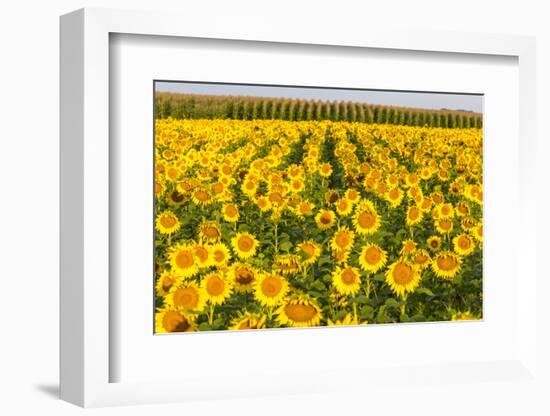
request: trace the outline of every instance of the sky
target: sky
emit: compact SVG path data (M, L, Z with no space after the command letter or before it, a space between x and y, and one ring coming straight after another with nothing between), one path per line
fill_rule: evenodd
M195 83L183 82L170 82L158 81L154 83L157 92L170 92L219 95L238 95L272 97L297 98L328 100L340 100L366 103L430 109L439 109L464 110L478 112L483 112L483 96L479 94L467 94L420 92L381 90L359 90L303 87L269 86L234 84Z

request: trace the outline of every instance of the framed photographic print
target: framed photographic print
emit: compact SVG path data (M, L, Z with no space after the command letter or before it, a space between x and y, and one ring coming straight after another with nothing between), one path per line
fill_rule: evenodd
M234 34L229 23L210 28L202 18L194 21L169 14L86 9L61 17L61 397L82 407L286 394L352 391L368 395L373 409L382 408L390 390L414 402L413 390L438 388L436 403L445 403L457 394L483 393L488 401L501 399L507 389L527 398L545 388L537 366L536 274L533 248L535 224L530 176L534 168L534 40L501 35L409 33L351 28L329 36L320 28L279 32L275 26L249 26L244 16L241 23L246 36Z
M348 325L482 319L482 212L483 196L482 157L482 95L475 95L205 83L155 81L155 333Z

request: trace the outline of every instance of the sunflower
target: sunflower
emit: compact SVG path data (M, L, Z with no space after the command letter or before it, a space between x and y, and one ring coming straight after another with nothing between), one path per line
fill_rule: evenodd
M437 254L432 262L432 269L436 275L445 279L453 279L456 274L460 271L461 267L461 258L454 253L450 251L444 251Z
M266 212L270 210L272 206L272 205L268 198L264 196L261 196L255 199L256 206L257 205L261 212Z
M296 248L296 252L302 257L302 263L307 266L314 263L319 258L321 253L321 246L312 240L308 240L298 244Z
M356 232L363 235L370 235L375 233L379 228L381 224L380 217L375 208L369 205L365 206L360 204L357 210L353 220L355 227Z
M320 229L325 230L331 227L335 224L335 215L333 211L329 210L322 210L316 215L315 220L317 224L317 225Z
M295 209L296 214L301 218L310 216L313 214L314 204L309 201L304 200L299 203Z
M205 305L206 299L205 295L201 288L199 288L195 282L186 282L177 286L173 286L169 293L165 298L165 304L177 309L182 309L190 311L196 311L198 312L203 310Z
M408 226L412 226L417 224L421 222L422 221L423 213L417 206L413 205L407 209L406 223Z
M174 246L169 249L169 258L172 269L177 275L185 278L195 275L198 271L198 263L195 258L194 249L192 245L180 243Z
M206 298L212 305L221 304L231 295L232 291L232 286L231 282L227 279L225 275L219 272L213 272L203 277L201 284L201 289L204 291Z
M233 248L235 252L240 258L245 259L255 255L257 248L259 244L257 239L251 234L247 232L242 233L237 233L235 237L233 237L231 241Z
M239 313L239 315L231 321L228 330L238 330L261 329L266 328L266 316L261 314L246 312L244 313Z
M355 203L359 202L360 197L360 193L355 189L351 188L345 192L345 198L346 198L353 204L357 204Z
M165 307L158 310L155 314L155 333L187 332L191 332L196 330L196 326L194 317L171 307Z
M470 213L470 206L465 202L461 201L456 204L455 210L457 215L461 217L464 217L469 215Z
M454 251L461 256L465 256L469 255L473 252L475 248L475 244L471 236L467 234L460 234L455 236L453 240Z
M319 169L319 173L322 177L326 178L330 176L331 175L333 170L331 165L329 164L331 163L324 163L320 165Z
M350 200L345 197L343 197L338 200L335 205L336 209L336 210L340 216L346 216L350 214L352 212L353 208L353 204Z
M423 197L419 204L419 207L423 213L427 213L427 212L431 211L433 203L431 199L428 197Z
M315 326L320 324L321 316L321 312L320 308L315 301L308 296L304 295L294 295L283 303L276 311L277 317L277 322L281 325L292 327L300 327Z
M429 248L433 251L436 251L440 249L442 242L441 238L437 236L432 236L427 239L427 244Z
M392 208L394 208L398 207L401 203L403 199L404 195L403 191L398 187L395 187L386 192L385 197L385 198L389 203Z
M230 275L233 280L233 284L235 291L243 293L249 293L253 291L256 280L257 272L254 268L248 265L241 263L234 263L230 269Z
M472 234L475 239L479 242L483 242L483 226L481 222L474 227L472 229Z
M178 231L181 226L180 222L174 213L170 211L164 211L157 216L156 223L156 229L162 234L168 234L166 235L172 234Z
M277 208L284 207L285 205L285 199L282 193L277 191L273 191L268 194L268 199L272 207Z
M223 217L227 222L233 223L238 221L240 215L237 206L233 204L225 204L222 209Z
M242 184L241 187L241 191L246 195L250 197L252 197L256 194L258 187L259 184L254 180L250 179L246 179Z
M387 256L385 251L376 244L367 244L362 248L361 253L358 260L360 265L363 270L367 272L374 273L381 269L385 264L387 260Z
M471 311L467 310L468 311L460 312L456 312L452 314L451 319L451 320L455 321L460 320L477 320L481 318L476 317Z
M386 272L386 282L394 293L399 296L404 297L406 293L413 292L419 284L420 280L420 276L415 266L403 260L398 260L389 266L388 270Z
M449 219L438 219L436 220L435 221L435 226L437 230L440 234L450 234L453 229L453 222Z
M347 251L341 250L333 250L332 253L332 257L336 263L340 264L343 263L347 263L349 257L350 251L346 250Z
M330 205L334 204L338 201L339 197L338 193L336 190L330 189L332 190L328 190L325 194L325 199L326 203Z
M445 219L450 219L454 217L455 211L452 204L448 203L443 203L438 205L435 209L436 209L438 214L438 218Z
M416 249L416 244L413 240L409 239L407 239L402 242L402 249L400 250L400 254L404 255L408 255L409 254Z
M280 255L275 257L272 267L273 271L279 272L285 275L295 274L301 272L301 257L296 255L286 254L288 255Z
M359 291L361 282L359 270L354 267L346 265L342 268L338 267L335 270L332 275L332 282L333 286L340 294L345 295L355 295Z
M194 255L196 260L199 268L203 268L211 266L211 260L212 260L211 256L210 247L203 244L194 244Z
M204 222L199 225L199 236L202 241L206 241L210 243L214 243L219 241L222 235L221 228L219 224L215 222Z
M369 323L365 321L361 323L359 323L358 319L352 315L353 314L347 313L343 319L341 319L333 321L330 319L327 320L327 325L330 326L353 326L361 324L364 325Z
M254 294L256 298L263 306L272 307L280 303L288 291L288 282L284 277L274 274L265 273L260 276L256 285Z
M193 191L192 196L192 200L196 205L201 206L206 206L214 202L211 193L210 195L209 191L203 188L200 188Z
M172 273L167 271L163 271L160 275L157 280L156 285L156 296L164 296L169 293L170 289L177 284L179 279Z
M347 251L351 249L353 245L354 241L354 232L349 230L350 229L346 226L338 228L338 229L331 240L331 247L336 251Z
M299 178L296 178L292 180L290 184L290 191L294 193L299 193L303 191L305 187L304 181L303 180Z
M211 259L211 265L214 265L218 267L222 266L227 264L231 258L230 252L228 248L225 244L221 243L217 243L210 247Z
M416 249L412 254L412 258L411 256L413 263L420 269L418 270L422 270L428 267L431 261L431 258L429 254L426 250L422 249Z
M177 190L173 190L167 195L166 200L167 204L171 206L178 206L182 204L186 199L185 195L181 193Z

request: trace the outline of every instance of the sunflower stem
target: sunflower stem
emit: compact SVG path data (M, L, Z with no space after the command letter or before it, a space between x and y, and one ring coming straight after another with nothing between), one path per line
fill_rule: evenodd
M277 255L279 251L278 244L278 221L275 221L274 228L274 234L275 248L275 252Z
M354 318L355 322L358 322L357 311L357 306L355 302L353 302L353 310Z
M407 294L404 294L402 297L402 303L400 307L400 315L401 321L404 316L405 316L406 308Z
M215 306L214 304L211 304L208 318L209 325L211 326L213 323L214 312Z

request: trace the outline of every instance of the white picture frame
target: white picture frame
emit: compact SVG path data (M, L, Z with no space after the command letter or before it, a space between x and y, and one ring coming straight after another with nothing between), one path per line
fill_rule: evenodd
M542 400L545 376L536 360L540 326L537 316L535 252L533 248L536 228L534 186L532 180L535 170L535 91L535 39L528 37L482 34L384 31L351 27L333 34L311 24L307 31L289 27L280 32L278 24L257 26L244 17L241 21L219 21L210 26L207 19L163 13L93 9L83 9L61 17L61 329L60 350L61 370L61 398L83 407L179 401L207 398L339 391L350 387L338 381L346 377L359 389L368 385L371 390L381 380L387 383L396 377L402 379L399 389L427 388L432 383L457 378L469 388L479 388L489 400L502 400L502 392L498 387L498 381L530 398L535 391L537 400ZM293 375L293 382L289 383L287 374L278 374L265 381L228 385L226 380L192 380L193 384L168 382L111 382L109 367L116 358L110 350L110 312L109 279L110 271L109 232L110 222L109 193L111 161L109 157L109 102L110 86L109 63L109 36L116 33L293 44L437 52L441 53L503 55L517 58L519 70L519 172L521 221L517 236L518 270L522 270L522 280L517 292L518 343L515 354L505 360L464 363L443 362L437 365L420 365L407 371L393 368L370 368L366 371L341 368L330 381L320 382L316 374ZM440 387L441 400L452 396L451 388ZM382 401L384 386L373 397L373 402ZM441 380L440 373L448 373Z

